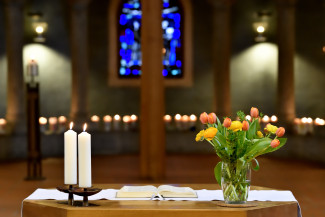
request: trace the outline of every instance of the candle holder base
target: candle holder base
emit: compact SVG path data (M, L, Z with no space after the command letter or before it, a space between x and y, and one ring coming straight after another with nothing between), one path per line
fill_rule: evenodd
M66 204L73 206L74 202L74 198L73 195L72 190L74 186L72 185L65 185L63 186L58 186L57 189L58 190L65 193L68 193L68 203Z
M96 194L100 192L103 189L95 188L84 188L74 187L76 188L71 188L73 189L69 192L71 192L76 195L84 197L83 198L82 206L85 207L91 206L90 205L88 201L88 197Z

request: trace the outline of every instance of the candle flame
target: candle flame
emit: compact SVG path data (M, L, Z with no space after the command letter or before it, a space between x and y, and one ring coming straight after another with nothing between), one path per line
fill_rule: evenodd
M197 121L197 117L193 114L190 115L190 120L194 122Z
M130 115L132 116L130 117L133 122L137 121L138 117L137 116L133 114L134 115Z
M123 122L127 123L131 121L131 117L127 115L122 117L124 118L123 119L122 118Z
M47 124L47 119L45 117L41 117L39 118L39 122L42 126L43 125Z
M106 115L106 117L105 115L103 119L104 121L105 122L111 122L112 121L112 117L108 115Z
M0 125L5 125L7 123L5 119L1 118L0 121Z
M277 122L278 119L274 114L271 118L272 123L273 122Z
M164 119L166 122L170 122L172 119L173 118L169 115L165 115L164 118Z
M67 120L68 119L64 116L60 116L58 119L58 122L61 124L65 124Z
M175 116L175 120L177 120L177 121L181 119L181 115L180 114L176 114Z
M189 120L189 116L188 115L184 115L181 117L181 121L186 122L190 121Z
M84 133L85 132L87 128L87 124L85 122L83 129Z
M270 120L269 116L265 115L262 120L264 122L269 122Z
M120 115L116 114L114 117L114 120L119 121L121 119Z
M99 122L100 120L99 116L95 115L94 114L91 118L91 121L94 122Z
M70 130L72 130L74 123L72 121L70 124Z
M315 122L315 125L324 126L325 124L325 120L324 119L316 118L314 122Z

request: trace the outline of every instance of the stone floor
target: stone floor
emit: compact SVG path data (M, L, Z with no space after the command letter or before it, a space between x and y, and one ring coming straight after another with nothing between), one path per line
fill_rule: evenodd
M312 217L320 217L325 216L325 201L324 197L325 193L325 166L318 165L308 162L268 158L259 158L261 169L257 172L253 172L251 184L279 189L287 189L292 191L298 200L302 208L302 212L303 216ZM0 217L16 217L20 216L21 201L34 191L37 188L46 188L55 187L62 184L63 180L63 158L49 158L43 160L43 173L46 179L42 181L23 181L26 174L26 163L22 161L3 163L0 164ZM217 161L215 155L168 155L166 165L166 179L159 181L166 183L215 183L213 169ZM114 156L99 156L93 157L93 183L151 183L153 182L141 180L138 175L138 157L134 155L116 155Z

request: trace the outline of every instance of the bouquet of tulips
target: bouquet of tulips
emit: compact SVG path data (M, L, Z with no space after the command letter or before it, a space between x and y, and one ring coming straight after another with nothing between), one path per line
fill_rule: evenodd
M232 120L228 117L224 118L223 123L218 119L215 113L208 114L205 112L200 115L200 119L202 123L207 125L207 128L199 132L196 137L196 141L201 141L205 140L211 144L221 160L216 166L214 171L216 179L221 186L224 194L225 201L237 203L236 202L247 201L250 182L247 178L247 168L251 166L253 160L257 164L253 169L258 171L259 167L258 161L256 159L257 156L275 151L282 147L286 142L287 138L282 138L285 132L284 127L279 127L269 124L262 130L259 123L261 114L259 112L257 108L252 107L250 113L250 120L246 119L246 115L241 111L237 111L238 120Z

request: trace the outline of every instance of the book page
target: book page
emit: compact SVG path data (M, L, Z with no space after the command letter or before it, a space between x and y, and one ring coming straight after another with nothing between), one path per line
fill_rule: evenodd
M162 185L158 187L158 193L164 197L197 197L197 195L195 191L192 188L188 187L177 187L169 185Z
M146 197L150 197L157 194L157 189L156 187L151 185L146 185L148 186L125 186L123 187L117 192L116 197L119 198L125 198Z
M121 192L157 192L157 188L155 186L149 185L145 185L147 186L125 186L120 189Z

